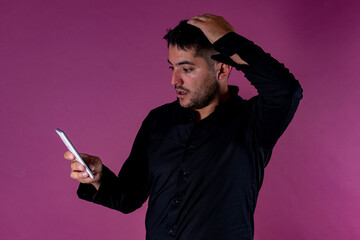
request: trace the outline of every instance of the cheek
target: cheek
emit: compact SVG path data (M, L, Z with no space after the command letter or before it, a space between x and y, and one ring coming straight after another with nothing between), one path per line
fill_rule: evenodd
M206 69L198 68L196 70L195 68L192 72L185 74L181 74L181 77L183 81L183 86L193 92L195 91L198 92L202 90L203 87L207 85L207 81L209 81L209 73Z
M197 73L190 74L189 77L189 82L195 87L200 87L206 85L206 82L208 77L208 73L206 72L195 72Z

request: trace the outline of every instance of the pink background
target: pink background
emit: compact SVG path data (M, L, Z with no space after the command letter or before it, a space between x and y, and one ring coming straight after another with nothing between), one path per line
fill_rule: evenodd
M166 0L150 1L99 1L92 0L32 1L0 0L0 141L1 157L0 178L2 185L0 201L0 239L145 239L144 219L146 205L134 213L127 215L77 199L75 192L78 184L69 177L69 164L63 158L64 147L54 130L57 126L66 131L79 151L100 156L109 167L117 173L128 154L138 128L150 109L175 99L175 95L170 83L170 73L168 69L166 43L162 38L168 28L173 27L181 20L203 13L222 15L233 24L238 32L254 41L291 69L303 86L304 96L294 120L278 143L266 172L256 211L255 236L256 240L281 239L301 240L322 239L360 239L360 176L359 172L360 114L359 100L360 28L359 1L262 0L254 1L196 1L191 0L173 1ZM240 85L242 97L248 98L257 93L240 73L232 73L230 84Z

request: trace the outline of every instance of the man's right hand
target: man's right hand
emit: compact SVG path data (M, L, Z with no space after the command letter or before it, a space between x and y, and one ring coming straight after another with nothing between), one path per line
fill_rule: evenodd
M101 182L102 170L102 163L99 157L92 156L85 154L80 154L80 155L92 171L94 174L94 179L90 178L83 165L75 160L75 156L69 151L68 151L64 153L64 158L71 161L71 172L70 177L80 182L81 183L90 183L98 190L100 186Z

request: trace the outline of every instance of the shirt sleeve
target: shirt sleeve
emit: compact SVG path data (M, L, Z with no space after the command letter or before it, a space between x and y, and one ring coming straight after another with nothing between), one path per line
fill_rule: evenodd
M268 150L272 149L277 141L291 121L302 97L302 89L299 83L284 65L280 63L269 54L264 52L260 47L256 45L251 41L233 32L227 34L214 43L214 48L221 54L212 57L216 60L224 62L243 72L252 85L254 85L258 92L258 96L253 98L248 101L252 104L253 112L253 119L260 142L261 147ZM248 63L248 65L240 65L231 60L230 55L238 54L242 60Z
M147 126L148 118L144 120L144 121L135 139L130 155L123 165L117 177L110 169L103 165L103 170L100 187L97 191L91 184L80 184L77 193L79 198L117 210L125 213L129 213L139 208L146 200L149 194L148 177L148 168L145 149L148 131Z

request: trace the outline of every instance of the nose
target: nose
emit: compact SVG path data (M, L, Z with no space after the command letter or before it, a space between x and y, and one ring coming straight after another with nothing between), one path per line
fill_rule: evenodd
M175 86L180 85L184 84L183 83L183 82L180 75L178 74L176 70L173 70L172 72L171 81L171 85Z

